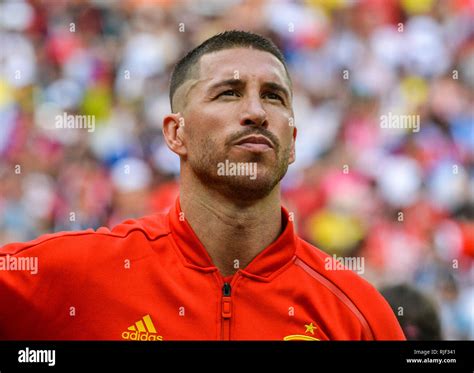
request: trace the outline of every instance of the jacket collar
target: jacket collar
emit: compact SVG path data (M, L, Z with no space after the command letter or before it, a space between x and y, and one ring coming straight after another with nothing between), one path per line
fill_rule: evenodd
M297 236L295 235L293 223L289 218L289 214L287 210L281 207L284 229L279 238L259 253L244 269L240 270L241 273L249 277L259 280L268 281L294 259L297 241ZM199 270L206 272L218 271L207 251L194 232L181 211L179 197L177 197L175 205L168 213L169 225L173 238L187 266Z

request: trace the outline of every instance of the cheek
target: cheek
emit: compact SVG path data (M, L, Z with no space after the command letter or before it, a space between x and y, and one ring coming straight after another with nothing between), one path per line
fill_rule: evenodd
M185 120L183 130L188 148L192 149L199 145L202 141L204 136L202 135L208 130L204 127L206 122L200 113L194 112L188 112Z
M198 108L189 111L186 116L185 123L185 127L189 136L198 137L205 133L209 133L212 129L213 124L216 119L208 110L202 108Z
M224 148L225 140L232 132L230 122L231 124L230 114L221 110L213 110L209 109L201 109L189 114L190 120L185 122L185 133L189 147L194 147L211 146L214 151ZM202 149L208 151L211 149Z
M203 154L212 154L218 152L219 146L218 139L215 138L215 134L209 129L202 126L198 126L197 122L188 126L185 130L186 136L186 141L188 152L190 157L197 158L202 158Z
M283 148L288 147L291 143L293 137L294 129L294 124L292 119L290 116L286 115L282 117L280 113L279 118L273 122L278 124L274 127L273 131L278 138ZM271 131L273 129L269 128Z

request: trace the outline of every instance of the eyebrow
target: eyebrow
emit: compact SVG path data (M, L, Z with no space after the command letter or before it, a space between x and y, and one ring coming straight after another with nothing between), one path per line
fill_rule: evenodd
M241 87L245 85L245 84L242 80L238 79L228 79L216 83L212 85L209 87L209 91L212 91L222 87L228 87L226 86L235 87Z
M213 91L219 88L226 87L242 87L246 85L245 81L238 79L227 79L214 84L209 87L209 91ZM281 85L277 83L273 82L264 82L261 86L265 89L269 89L273 91L277 91L284 95L288 99L290 98L290 94L288 89Z

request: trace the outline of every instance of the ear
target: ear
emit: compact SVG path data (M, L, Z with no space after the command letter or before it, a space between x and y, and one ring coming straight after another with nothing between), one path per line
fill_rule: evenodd
M289 163L290 164L294 163L294 162L296 158L295 147L295 143L297 135L297 128L295 127L293 127L293 132L292 136L290 152Z
M186 146L183 140L184 122L184 117L179 113L172 113L164 117L163 121L163 125L162 129L163 135L169 149L179 156L187 156L187 151Z

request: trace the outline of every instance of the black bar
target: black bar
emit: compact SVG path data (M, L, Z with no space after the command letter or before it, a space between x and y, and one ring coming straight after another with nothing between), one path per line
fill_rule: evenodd
M7 342L0 340L0 373L19 371L74 371L78 369L91 371L116 368L120 371L134 372L143 369L149 371L168 371L165 367L174 366L178 372L189 363L194 372L218 367L225 371L229 369L229 363L241 370L260 364L264 367L277 366L284 370L289 365L289 371L296 372L300 369L323 372L336 371L369 371L424 372L474 372L474 343L470 341L402 342L103 342L93 341L87 342L67 341L57 342L35 341ZM40 360L41 356L45 362L19 362L20 355L26 359L26 349ZM456 359L456 362L438 362L430 359ZM407 359L421 359L421 362L407 362ZM47 352L35 353L39 351L51 350L48 360ZM52 350L54 350L54 366L52 366Z

